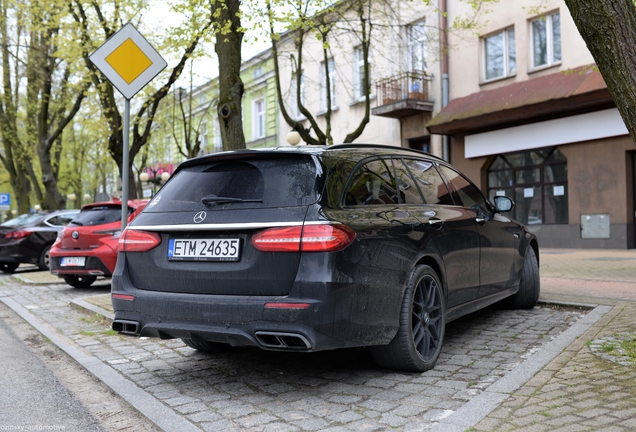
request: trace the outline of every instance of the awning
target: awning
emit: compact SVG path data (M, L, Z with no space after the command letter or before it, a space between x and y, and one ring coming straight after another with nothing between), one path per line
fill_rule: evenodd
M575 115L615 107L614 102L600 73L592 64L580 68L539 77L490 90L482 91L460 98L454 99L433 118L426 126L431 134L450 135L465 135Z

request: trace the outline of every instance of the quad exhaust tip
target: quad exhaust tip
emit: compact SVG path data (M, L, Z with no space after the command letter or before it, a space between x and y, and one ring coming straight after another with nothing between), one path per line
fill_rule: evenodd
M139 335L140 326L139 322L123 320L115 320L112 325L113 330L123 334L135 335Z
M268 348L287 349L294 349L303 350L312 348L311 343L303 335L291 333L271 332L259 331L255 333L256 338L261 345Z

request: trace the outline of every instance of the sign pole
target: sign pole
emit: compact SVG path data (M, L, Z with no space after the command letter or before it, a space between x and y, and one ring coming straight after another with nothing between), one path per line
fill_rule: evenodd
M129 174L129 139L130 117L130 99L125 98L124 118L123 135L122 167L122 196L121 221L122 223L121 227L122 233L126 227L128 212L128 208Z

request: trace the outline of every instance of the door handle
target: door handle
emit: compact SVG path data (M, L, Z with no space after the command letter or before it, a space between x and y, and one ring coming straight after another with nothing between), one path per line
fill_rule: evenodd
M428 222L429 224L430 225L435 227L439 229L440 228L442 227L445 221L438 218L429 218Z

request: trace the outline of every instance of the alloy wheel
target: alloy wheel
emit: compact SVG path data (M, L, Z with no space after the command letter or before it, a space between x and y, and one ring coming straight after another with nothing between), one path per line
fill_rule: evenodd
M435 357L441 346L441 341L443 329L441 292L435 279L429 275L425 275L418 284L413 298L412 317L412 332L414 345L416 350L423 360L428 361Z

